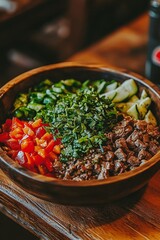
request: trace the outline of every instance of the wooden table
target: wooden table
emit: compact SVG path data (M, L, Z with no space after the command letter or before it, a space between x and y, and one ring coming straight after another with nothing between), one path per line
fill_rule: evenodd
M37 198L25 192L20 188L15 185L11 180L0 171L0 210L22 226L41 238L50 240L54 239L61 240L65 239L106 240L160 240L160 171L155 175L146 187L131 195L114 203L101 206L83 207L64 206L44 201ZM119 67L124 67L142 74L144 73L144 67L146 51L148 20L147 14L139 18L134 22L126 26L102 40L102 41L70 58L71 61L76 61L88 63L99 63L108 65L115 65Z

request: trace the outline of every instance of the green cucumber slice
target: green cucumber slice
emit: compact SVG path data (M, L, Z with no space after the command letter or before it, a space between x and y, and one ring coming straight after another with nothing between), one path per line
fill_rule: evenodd
M139 114L139 119L143 119L145 116L148 110L149 105L150 107L151 102L151 98L149 97L144 98L146 99L139 100L139 103L138 101L137 106Z
M104 97L105 95L105 98L110 98L111 100L110 96L113 96L114 93L116 93L116 95L113 99L112 101L115 102L120 102L124 101L130 97L137 93L138 89L138 88L134 80L133 79L129 79L124 82L117 88L116 89L109 92L103 94Z
M150 109L145 116L144 120L148 123L150 123L155 126L157 126L157 121L155 117L151 111Z
M117 109L121 112L126 113L131 106L132 108L133 103L131 102L125 102L127 103L121 102L123 103L116 103L116 105Z
M111 91L107 93L107 97L106 97L106 93L102 94L101 97L102 97L109 98L112 102L115 97L116 97L117 93L116 91Z
M133 95L129 100L130 103L135 103L140 99L135 95Z
M116 82L114 82L112 83L107 86L106 87L106 92L108 92L114 90L118 87L118 83Z
M140 99L144 99L148 97L148 96L147 92L143 89L143 91L142 91Z
M127 114L134 118L134 119L138 120L139 118L139 113L137 108L137 104L135 104L130 108L128 109Z

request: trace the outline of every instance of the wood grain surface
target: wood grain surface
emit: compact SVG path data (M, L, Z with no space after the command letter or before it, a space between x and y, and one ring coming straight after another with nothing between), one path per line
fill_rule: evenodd
M18 223L43 239L84 239L88 240L92 239L97 240L102 239L125 240L123 239L132 240L142 240L140 239L149 240L159 240L160 234L160 187L159 189L160 171L153 177L148 186L133 194L126 198L112 204L103 205L98 207L69 207L51 203L41 200L28 194L14 184L0 171L0 177L1 191L0 199L1 203L1 211L8 215Z
M64 206L44 201L30 195L17 186L0 170L0 210L18 223L42 239L49 240L77 239L92 240L160 240L160 170L156 173L147 186L135 193L129 196L111 204L102 205L98 207L78 207ZM94 46L72 57L70 60L86 63L99 63L118 66L128 68L142 74L146 55L138 50L146 48L147 36L148 16L144 15L136 21L121 29ZM121 36L122 44L126 39L125 48L121 49L121 45L117 38ZM135 58L132 58L133 49L139 53L135 54ZM129 60L121 59L126 56ZM133 36L136 41L132 41ZM138 58L142 53L142 56Z

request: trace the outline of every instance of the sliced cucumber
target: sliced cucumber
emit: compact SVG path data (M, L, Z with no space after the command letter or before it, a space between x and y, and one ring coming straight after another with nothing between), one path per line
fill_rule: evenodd
M148 96L147 92L143 89L143 91L142 91L140 99L144 99L148 97Z
M101 97L103 97L108 98L113 101L114 98L116 97L117 93L116 91L111 91L107 93L107 97L106 97L106 93L102 94Z
M133 95L129 100L130 103L135 103L140 99L135 95Z
M137 104L134 104L133 106L128 109L127 114L134 118L134 119L138 120L139 118L139 113L137 108Z
M157 121L155 117L151 111L150 109L145 116L144 120L148 123L150 123L154 125L155 126L157 126Z
M123 102L121 103L117 103L116 106L119 111L125 113L129 110L128 109L132 107L133 103L131 102L125 102L127 103Z
M151 102L151 98L147 97L145 99L139 100L139 103L138 101L137 106L139 114L139 119L144 119L145 116L148 110L149 105L150 107Z
M108 92L114 90L118 87L118 83L116 82L114 82L112 83L107 86L106 87L106 92Z
M117 88L116 89L109 92L103 94L104 97L105 95L105 98L110 98L111 95L112 97L115 92L116 94L116 95L113 99L112 101L115 102L120 102L124 101L128 98L132 96L137 93L138 89L138 88L134 80L133 79L129 79L124 82Z

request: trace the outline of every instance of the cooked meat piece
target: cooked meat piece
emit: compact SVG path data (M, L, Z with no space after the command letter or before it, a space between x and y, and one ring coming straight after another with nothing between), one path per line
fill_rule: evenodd
M131 135L127 138L127 142L131 141L130 140L135 142L137 139L141 139L142 137L142 133L140 131L136 130L134 130Z
M126 139L124 138L120 138L116 140L115 143L115 147L117 148L121 148L126 151L128 150L128 145L127 147Z
M114 173L115 171L114 175L119 174L125 171L126 168L123 162L118 160L115 161L115 164Z
M152 137L153 137L158 140L159 139L160 141L160 133L159 128L152 125L153 124L148 124L147 127L147 133Z
M152 156L149 152L143 149L141 150L140 151L138 155L138 157L141 161L143 159L147 160L151 158Z
M119 160L126 161L126 159L127 155L125 154L121 148L119 148L115 151L114 155L115 154Z
M143 135L143 142L145 143L149 143L150 142L150 138L148 134L146 133L144 134Z
M137 120L134 125L135 127L135 129L137 129L143 132L146 131L147 124L146 121L141 120Z
M140 161L137 157L133 156L129 157L130 158L126 161L132 166L139 166L140 165Z
M112 151L113 147L113 146L110 145L112 144L108 144L105 146L103 146L103 149L106 153L108 151Z
M106 161L110 161L113 160L115 155L114 152L110 151L108 151L105 155Z
M114 129L115 138L114 136L115 140L116 139L120 137L125 138L123 137L127 138L125 137L129 136L129 134L133 131L133 127L130 125L125 126L127 127L119 126L118 128Z
M149 152L154 155L160 150L160 146L153 141L152 140L149 144Z
M124 117L122 121L121 120L121 124L124 128L125 127L129 125L133 125L134 123L134 121L132 117L128 116L122 116Z
M109 166L107 162L102 164L101 170L98 176L98 179L104 179L108 177L109 175L109 170L108 172Z
M138 138L135 142L135 146L140 150L142 149L146 149L148 145L148 144L143 142L139 139Z

